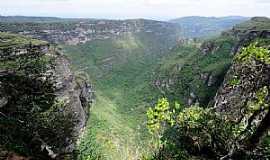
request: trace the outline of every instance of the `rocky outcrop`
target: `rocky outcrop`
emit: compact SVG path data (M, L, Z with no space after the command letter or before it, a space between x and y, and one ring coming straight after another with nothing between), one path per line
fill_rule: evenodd
M248 110L248 106L251 101L255 99L258 93L262 88L267 87L269 88L270 84L270 64L263 63L257 60L254 60L248 63L240 62L234 62L234 63L226 75L225 80L222 86L217 93L217 95L215 98L215 108L217 111L226 115L231 119L235 121L241 121L244 117Z
M217 77L216 77L211 73L205 72L207 73L202 73L200 74L200 78L204 83L205 85L206 83L207 87L210 87L214 85L217 81Z
M16 46L1 48L0 53L0 127L0 149L8 151L10 153L18 152L35 159L72 159L72 155L76 144L77 139L85 125L88 118L89 108L93 99L93 88L88 83L85 77L78 77L71 71L68 60L47 43L39 45L27 45L16 47ZM20 150L15 146L21 146Z
M218 112L221 112L229 116L232 120L238 121L242 119L247 108L246 107L250 100L254 99L256 95L256 92L265 86L269 86L270 79L269 74L270 72L268 64L257 59L258 60L254 59L248 63L241 62L235 61L230 69L227 74L224 81L223 86L219 90L215 99L215 107ZM269 48L270 31L265 28L261 29L261 27L270 25L270 19L266 18L256 17L247 22L250 25L247 25L250 28L246 28L246 25L241 26L237 26L227 33L234 36L238 41L237 45L233 49L231 53L237 57L240 53L242 48L247 46L251 43L254 43L256 40L262 42L258 45L261 45L266 48ZM260 22L264 22L260 25L259 27Z
M270 62L269 39L263 39L265 40L258 39L259 41L267 43L252 43L246 47L241 49L241 51L236 54L234 61L226 76L222 86L217 93L215 100L214 110L216 111L219 116L223 117L226 121L239 126L237 129L238 135L230 145L231 147L229 153L221 159L245 159L241 157L246 157L251 160L253 155L257 159L267 159L268 151L268 142L264 143L262 142L268 141L269 137L267 136L270 129L269 121L270 117L269 107L270 105Z
M93 100L93 89L91 85L87 83L87 79L84 79L79 81L70 68L70 64L67 58L61 55L58 55L55 61L56 65L54 71L55 77L56 91L55 89L56 98L64 100L66 106L64 112L67 114L72 114L74 119L76 122L74 126L74 136L77 137L79 136L82 130L86 124L89 114L89 107ZM65 147L63 151L64 152L69 153L75 150L75 142L71 141L69 146Z
M261 38L265 39L270 38L270 30L255 30L245 31L245 32L234 29L233 31L232 29L233 34L239 39L239 43L233 48L232 53L233 54L235 54L240 51L241 47L242 47L259 38Z
M77 126L75 130L76 131L78 131L84 127L88 118L88 114L89 106L92 102L93 98L93 89L91 85L87 83L87 79L84 79L79 81L72 71L70 69L70 64L67 58L61 55L60 55L56 58L56 62L55 73L57 87L56 88L56 93L57 97L60 97L67 98L69 103L68 104L70 111L74 113L76 116L78 120Z
M200 48L202 54L204 55L211 54L218 50L219 46L217 46L214 42L208 41L207 41L203 43Z
M194 92L191 92L188 99L188 104L189 106L198 102L198 98L195 94Z

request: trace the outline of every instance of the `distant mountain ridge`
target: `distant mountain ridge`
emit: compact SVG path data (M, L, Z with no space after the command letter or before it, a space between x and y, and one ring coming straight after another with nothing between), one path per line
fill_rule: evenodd
M173 23L158 21L142 19L120 20L113 20L91 19L67 19L44 17L16 17L14 18L10 17L0 18L0 32L8 32L20 34L30 36L39 39L45 40L54 43L77 44L82 44L94 40L102 40L117 37L123 34L130 33L154 33L160 35L164 35L164 37L175 36L175 42L180 34L180 29L178 25Z
M39 23L46 22L44 23L58 22L62 22L79 21L85 21L102 20L110 20L112 19L95 18L71 18L55 17L31 16L23 16L19 15L15 16L6 16L0 15L0 22L17 23ZM116 18L115 20L117 20Z
M114 26L113 28L120 28L129 30L131 26L135 31L138 26L152 24L148 26L154 27L147 30L150 30L156 27L156 25L165 26L170 26L174 28L178 28L181 33L181 38L202 38L220 35L219 34L223 31L230 29L234 26L245 21L251 19L247 17L236 16L218 17L204 17L196 16L184 17L167 21L159 21L147 19L132 19L120 20L85 18L70 18L48 17L38 17L16 16L0 16L0 31L8 31L12 30L13 33L16 29L16 33L28 31L30 27L30 32L34 30L39 32L38 35L44 31L46 32L50 30L64 30L72 30L78 26L85 25L89 25L85 28L90 28L95 25L94 30L101 30L102 33L105 26L108 30L108 26ZM84 39L90 39L84 36L83 40L76 40L81 37L76 36L68 40L79 42L77 41L84 41ZM23 24L21 27L17 28L17 24ZM61 35L57 36L63 38L67 41L67 37L62 37ZM58 42L62 40L56 38ZM114 32L111 27L109 30ZM44 33L40 34L44 37ZM48 40L51 41L52 37ZM40 38L39 36L34 38ZM135 26L132 24L136 24Z
M31 22L50 22L57 21L61 20L61 18L51 17L35 17L29 16L31 17L25 16L1 16L0 14L0 22L14 22L12 23L16 22L20 23Z
M208 17L194 16L190 16L188 17L184 17L170 20L170 22L179 24L182 30L182 36L187 37L185 38L204 37L215 36L221 33L222 31L230 29L235 25L241 23L250 19L249 17L234 16L220 17Z

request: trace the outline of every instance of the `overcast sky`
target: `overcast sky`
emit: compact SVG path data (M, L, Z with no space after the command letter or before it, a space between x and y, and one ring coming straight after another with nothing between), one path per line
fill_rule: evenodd
M14 15L37 16L69 17L92 18L122 19L133 18L147 18L165 20L178 17L189 16L226 16L231 15L250 16L266 16L270 17L270 0L0 0L0 15Z

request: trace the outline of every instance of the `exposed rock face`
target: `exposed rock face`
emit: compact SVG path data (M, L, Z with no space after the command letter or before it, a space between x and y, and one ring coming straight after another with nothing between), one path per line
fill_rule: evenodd
M234 56L241 48L258 39L269 39L270 35L269 28L263 26L269 26L270 22L268 18L256 18L250 21L248 25L237 26L230 30L223 32L221 36L216 38L211 39L203 42L204 43L197 43L194 46L198 46L198 52L195 56L191 58L186 62L182 63L185 61L185 56L180 56L179 60L180 66L176 63L174 64L177 58L171 60L173 65L169 64L170 68L166 70L164 74L162 70L157 71L154 82L155 87L162 91L161 93L167 96L175 97L175 95L184 103L189 105L194 103L198 100L202 105L207 105L212 106L213 100L215 96L217 91L222 83L227 72L231 65ZM165 87L167 83L164 83L169 79L174 79L174 84L169 85L169 90ZM179 41L180 45L176 47L181 48L181 45L188 44L188 43L183 41ZM190 94L193 92L197 96L194 100ZM261 24L257 21L268 21ZM181 55L182 50L179 50L179 55ZM198 66L195 64L200 64L201 62L205 62ZM251 28L247 28L247 26L252 26ZM199 57L196 61L194 60ZM265 27L262 29L260 28Z
M2 97L1 95L0 104L0 108L4 106L8 103L7 97Z
M76 125L74 127L74 136L79 136L80 133L86 124L88 117L89 108L91 103L93 99L93 88L85 81L77 81L75 75L74 77L74 73L70 70L70 65L68 60L63 56L59 55L56 59L55 74L55 81L57 85L56 88L55 95L56 93L58 99L62 99L65 100L66 107L64 112L66 112L70 113L74 115L74 120L76 121ZM75 142L71 142L70 146L66 147L64 151L68 153L73 151L75 146L74 147Z
M225 114L233 120L238 121L242 119L247 109L247 105L249 101L255 98L256 92L265 86L269 87L270 83L270 65L260 63L253 60L252 64L243 64L235 63L231 68L227 74L223 85L218 92L215 98L215 107L218 112ZM233 85L233 81L237 81L237 83Z
M8 47L0 49L0 60L2 61L10 59L14 59L14 58L23 56L28 55L30 54L34 56L34 55L39 54L39 55L48 53L49 49L49 44L45 43L46 44L37 45L33 45L29 44L28 46L12 47Z
M244 154L251 155L256 152L258 152L255 157L264 157L254 159L268 159L264 156L268 154L268 147L262 149L266 143L262 143L270 137L267 137L270 127L269 123L270 119L270 114L269 110L270 98L269 92L270 88L270 72L269 39L260 39L261 43L253 43L236 54L233 64L226 75L224 83L217 93L215 100L214 110L218 113L225 119L241 127L239 134L235 140L229 153L225 158L232 157L232 159L244 159L236 157L241 157Z
M69 61L48 44L37 46L28 45L17 48L15 46L0 49L0 63L4 64L0 66L0 149L17 152L17 150L9 147L19 145L24 146L24 150L36 159L59 159L68 158L64 155L74 152L76 141L88 118L88 111L93 98L93 89L87 82L85 78L77 78L70 69Z
M197 102L197 95L196 97L195 93L191 92L188 99L188 105L191 105Z
M232 54L234 54L240 51L241 47L244 46L250 42L256 39L257 38L263 38L265 39L270 38L270 30L262 30L264 31L259 30L255 30L247 31L245 32L234 29L233 31L232 29L233 34L239 39L239 41L238 45L235 46L232 51Z
M216 44L210 41L208 41L202 44L200 49L203 55L205 55L213 53L217 50L218 50L218 47L220 46L216 46Z
M215 84L217 80L216 81L217 78L212 75L210 75L207 82L207 86L210 87L214 85Z
M204 80L205 85L206 83L208 87L210 87L214 85L216 83L217 79L217 78L210 73L209 73L205 72L207 73L202 73L200 74L200 78L203 82Z
M225 78L223 85L219 90L215 99L215 107L217 111L225 114L232 119L236 121L240 121L243 117L246 109L247 104L250 100L254 99L258 90L265 86L269 86L270 82L270 68L269 64L262 63L254 60L250 63L240 63L234 62L232 66L228 72ZM267 30L256 30L256 27L252 30L237 30L235 27L231 32L237 37L239 41L232 51L232 55L238 55L235 53L239 53L241 48L249 44L257 39L270 39L270 32ZM269 49L269 43L268 46L264 46Z
M209 79L210 73L206 73L208 72L204 73L201 73L200 75L200 79L204 81L204 83L207 83L208 79Z

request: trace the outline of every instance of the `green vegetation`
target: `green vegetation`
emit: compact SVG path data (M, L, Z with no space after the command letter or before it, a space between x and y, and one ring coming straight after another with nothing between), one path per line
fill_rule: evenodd
M154 136L155 140L158 144L158 151L145 159L151 159L155 160L164 159L188 159L186 160L199 158L212 159L218 159L228 157L232 157L238 159L249 159L263 157L267 157L267 151L269 143L262 144L263 155L259 155L262 153L250 153L248 147L249 143L247 143L242 139L250 140L250 138L257 134L255 128L248 125L243 122L238 122L232 121L225 116L218 113L211 109L205 109L197 105L186 107L172 107L166 99L160 99L154 109L150 108L147 113L148 121L148 128L151 133L159 132L158 136ZM265 100L268 94L268 89L265 87L257 92L258 102L250 104L247 106L254 111L251 113L244 113L251 116L256 115L258 111L262 113L263 112L261 107L270 105ZM160 113L160 108L164 109ZM162 127L162 133L160 131ZM264 140L267 142L268 139Z
M18 23L22 23L20 24L25 23L36 22L40 23L45 22L55 22L64 21L67 19L63 19L52 17L34 17L18 16L0 16L0 22L11 23L17 22Z
M39 45L43 45L47 44L47 42L39 40L33 39L27 37L14 34L7 33L3 32L0 32L0 49L12 47L23 47L30 44L35 46Z
M152 33L145 33L143 34L127 34L121 37L114 39L98 40L75 46L62 46L64 52L72 61L75 71L83 71L89 74L91 81L95 87L96 93L96 100L91 112L88 128L92 130L86 131L85 135L92 134L99 146L105 159L138 159L142 154L146 154L151 150L150 141L151 140L146 128L146 118L145 116L146 108L156 96L151 85L152 75L154 68L158 65L156 62L168 48L168 40L156 38Z
M153 135L156 131L159 136L161 131L162 133L163 129L162 126L159 124L162 123L164 121L170 122L171 126L172 124L173 126L174 122L172 119L172 113L176 112L174 111L176 110L170 110L170 108L169 103L167 99L163 98L164 99L160 99L154 108L155 109L149 108L147 112L148 121L147 126L150 132L151 132Z
M101 149L99 144L97 142L94 132L94 128L90 126L90 128L89 126L85 132L88 134L84 134L83 137L81 137L79 141L80 141L80 145L78 147L77 159L80 160L101 160L105 159L105 158L102 152L101 154ZM97 123L95 123L95 125L100 125Z
M250 19L252 20L244 22L239 24L234 27L234 29L245 31L250 30L269 30L270 26L270 19L266 17L256 17L252 18Z
M259 89L256 93L256 95L255 100L249 101L248 104L248 110L251 112L256 112L256 111L268 109L269 105L269 104L266 103L265 100L267 97L269 93L267 92L269 92L267 86L262 87L264 88Z
M229 84L234 87L235 86L239 85L241 83L240 79L236 76L234 76L234 78L229 81Z
M269 54L268 49L261 47L256 47L253 43L247 47L242 49L236 56L233 68L239 68L229 72L231 78L227 79L228 83L234 87L225 91L238 94L237 90L251 84L256 81L257 86L251 90L247 87L244 91L252 97L243 97L246 101L241 109L241 114L242 118L236 117L240 120L235 120L231 115L222 112L210 105L207 107L201 107L197 104L190 106L176 107L172 105L165 99L160 99L157 104L153 108L149 108L147 113L148 121L148 128L151 133L159 132L158 136L153 136L158 143L159 149L150 157L145 158L148 159L229 159L266 159L269 155L269 136L267 136L270 126L268 122L270 118L269 105L269 83L261 82L256 79L252 79L248 78L244 71L245 69L260 66L252 72L268 72L268 68L263 68L261 65L269 66L267 59ZM250 62L255 60L263 64L249 63L247 67L242 60ZM265 74L259 74L257 78L261 79L265 78ZM223 96L223 102L232 97ZM227 103L227 107L235 107L240 104L234 104L231 106ZM243 99L239 98L235 103L239 103ZM263 83L267 86L259 87ZM240 68L239 65L245 65ZM255 75L250 76L254 78ZM238 89L234 88L239 87Z
M180 99L183 103L187 104L189 98L191 93L194 93L198 102L206 106L213 97L215 96L216 92L223 80L224 75L231 64L233 57L231 54L232 49L236 42L231 36L222 36L217 38L213 38L207 41L200 45L200 42L193 42L186 44L182 44L173 49L170 54L162 59L159 67L155 70L155 74L154 78L162 82L163 80L167 85L159 85L159 91L165 96L172 101L176 101ZM203 53L204 48L208 48L203 44L211 44L212 48L206 53ZM169 84L171 80L173 83Z
M167 27L166 23L143 20L134 20L120 21L126 25L132 24L143 25L143 32L127 32L114 37L91 41L73 46L63 45L57 48L70 58L76 73L76 83L84 82L88 74L95 89L95 102L91 109L91 115L83 134L79 140L76 152L77 159L84 160L96 160L179 159L218 159L222 158L243 159L264 159L269 155L270 139L267 133L270 127L269 96L269 73L270 57L268 32L270 22L268 18L258 17L236 26L232 30L225 32L219 37L212 37L202 41L198 39L181 39L176 46L175 28ZM27 156L32 156L38 159L50 159L55 154L48 155L51 149L57 152L75 139L66 139L72 136L75 122L72 114L63 112L71 108L66 108L68 102L63 98L56 98L55 92L55 82L51 73L55 66L54 56L41 54L35 46L46 45L46 42L12 34L0 32L0 47L1 51L0 68L0 152L2 148ZM76 27L93 27L101 21L85 19L77 20L70 19L13 17L16 24L0 16L0 31L22 32L43 38L49 35L54 37L57 32L47 31L51 30L68 31L74 31L78 34ZM191 17L175 20L184 30L183 35L187 37L202 37L215 35L237 23L248 19L241 17L211 18ZM213 108L213 99L221 85L228 70L233 63L234 67L224 82L226 93L233 93L232 99L225 97L231 101L235 100L232 107L236 107L241 113L237 122L228 113L234 109L226 110L229 105L224 108ZM26 48L28 54L7 54L17 48L21 49ZM117 26L119 21L108 21L109 28ZM237 98L239 91L243 90L248 96ZM246 46L234 57L233 52L242 46ZM58 156L62 159L71 159L71 155ZM39 149L43 145L43 152ZM95 25L87 25L93 22ZM237 108L243 104L243 108Z
M8 150L24 155L38 157L38 159L49 159L48 155L43 153L40 149L40 145L49 145L53 146L55 150L65 145L65 135L68 137L72 132L73 126L73 122L71 122L71 115L64 115L58 110L63 110L64 104L61 100L56 99L54 92L54 82L50 80L52 75L45 75L44 73L53 67L54 63L53 58L48 59L48 57L42 54L33 56L26 55L6 62L2 60L1 65L1 74L0 72L1 82L0 93L2 98L7 100L6 101L0 110L1 115L0 117L1 131L0 146ZM43 80L39 78L43 75ZM30 48L28 52L32 52Z
M204 109L195 104L194 106L176 108L171 106L173 111L171 112L170 119L164 119L156 124L155 130L159 129L161 125L168 127L164 129L163 135L158 137L162 144L159 149L157 153L155 153L151 159L191 159L197 156L199 157L212 158L220 156L223 153L229 150L229 146L226 145L232 142L237 135L235 133L240 129L237 125L232 122L228 122L223 119L221 115L216 114L209 109ZM148 114L148 122L156 121L157 119ZM162 112L160 112L156 117L164 116ZM153 128L149 127L150 131L152 132ZM167 101L167 107L169 104ZM151 108L148 110L151 112Z
M156 143L147 132L145 123L146 119L145 114L147 107L160 97L166 96L171 101L179 99L186 104L191 91L199 97L199 102L206 105L215 94L232 60L231 50L235 43L234 39L229 36L224 36L209 40L209 42L215 44L216 48L212 53L204 55L201 50L199 41L194 41L181 44L173 49L170 53L164 54L169 47L167 39L157 38L152 33L145 33L143 34L127 34L115 39L97 40L75 46L62 46L62 50L72 61L75 71L88 73L96 91L96 101L92 109L88 128L85 135L92 135L96 143L100 145L101 154L107 159L136 159L142 155L146 156L153 152L157 145ZM178 80L170 87L170 91L165 88L157 88L152 81L163 78L167 79L171 77ZM201 80L201 73L209 73L218 80L210 86L203 80ZM84 143L78 148L83 148ZM89 153L85 149L83 153ZM87 137L83 140L88 142ZM157 113L153 109L153 114ZM166 112L166 108L162 111Z
M270 54L269 50L262 47L257 47L257 43L252 43L254 44L250 44L248 47L242 48L241 52L235 58L236 61L245 62L250 62L251 60L255 60L260 61L267 64L270 64Z

